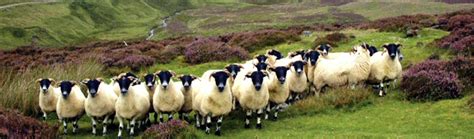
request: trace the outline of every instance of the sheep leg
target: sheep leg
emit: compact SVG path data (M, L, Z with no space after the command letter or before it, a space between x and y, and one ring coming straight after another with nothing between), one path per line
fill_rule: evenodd
M262 107L262 109L258 109L257 112L257 121L256 128L258 129L262 129L261 116L262 118L263 109Z
M244 127L246 128L250 128L250 119L252 116L252 111L251 110L247 110L246 114L245 125Z
M183 112L178 112L178 118L181 120L185 119L184 118Z
M91 117L92 127L92 134L95 135L96 135L96 131L97 123L96 119L93 117Z
M121 138L122 136L122 131L124 127L123 121L124 122L122 118L121 117L117 117L118 121L119 121L119 125L118 138Z
M276 121L278 118L278 113L281 109L280 105L277 105L276 108L275 113L274 111L273 119Z
M47 113L43 111L43 120L46 121L47 119Z
M64 118L63 121L63 128L64 126L63 130L63 134L66 135L67 133L67 122Z
M106 116L105 117L103 123L103 136L105 136L106 135L109 118L109 115L108 115Z
M268 117L271 111L271 104L269 103L268 105L267 103L266 110L264 118L266 120L268 120Z
M134 136L134 130L136 119L137 118L133 118L130 123L130 136Z
M185 122L186 120L189 124L190 120L189 117L189 113L184 113L184 117L183 115Z
M163 122L163 115L160 111L159 116L159 123L162 124Z
M196 128L200 128L201 124L200 126L200 115L196 113L195 115L196 125L195 124Z
M217 119L217 124L216 128L215 135L220 136L221 134L221 128L223 117L224 116L219 116L218 121Z
M157 120L158 114L157 112L154 112L154 123L158 123L158 118Z
M212 121L211 120L211 116L209 113L207 116L206 125L206 129L205 130L206 134L210 134L210 129L211 123Z
M382 81L380 84L379 92L379 96L382 97L384 93L384 85Z
M173 115L174 113L168 113L168 121L172 120L173 118L174 120Z
M73 131L71 132L76 133L76 131L79 127L77 123L79 119L80 118L75 118L73 122Z

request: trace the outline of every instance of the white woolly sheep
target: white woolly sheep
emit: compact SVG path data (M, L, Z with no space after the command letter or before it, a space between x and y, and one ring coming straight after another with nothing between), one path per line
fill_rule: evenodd
M198 90L200 86L199 81L200 79L193 75L182 75L178 76L178 78L181 82L181 84L176 84L177 88L183 93L184 99L184 103L179 112L180 119L185 119L183 120L189 121L189 113L193 110L192 107L193 95L195 94L194 92Z
M39 79L35 81L40 85L39 101L39 105L41 110L43 114L43 120L46 120L47 118L47 114L51 112L55 112L56 111L56 107L59 95L60 95L60 90L59 88L54 86L54 85L56 82L52 78L49 78L45 79Z
M289 85L290 93L290 98L289 96L290 103L292 103L297 100L301 99L302 96L301 96L308 87L307 77L304 70L305 70L305 66L308 64L306 62L301 60L297 60L288 64L291 65L291 66L287 76L287 81Z
M321 57L317 60L316 65L317 65L314 71L313 84L316 90L316 93L319 93L324 86L335 87L345 86L345 85L353 87L358 84L365 82L367 80L370 70L370 63L369 57L370 59L369 53L365 44L355 47L357 51L354 54L347 58L329 59L324 58L326 57Z
M119 128L118 137L121 138L124 125L124 120L129 120L130 130L130 135L134 136L134 128L137 121L141 124L141 120L145 120L147 116L150 106L149 96L146 90L145 86L141 86L139 79L129 76L122 76L114 80L119 84L121 93L118 98L115 105L116 115L117 118L120 123Z
M77 123L77 121L81 118L85 111L84 106L85 97L78 84L74 81L62 81L58 84L61 92L61 96L63 97L58 98L58 101L56 106L56 110L59 120L63 121L64 130L64 134L67 134L67 122L72 121L73 123L73 132L74 134L79 127Z
M268 115L270 114L272 108L276 109L273 115L273 120L276 120L278 117L278 112L282 109L281 105L285 103L288 98L290 93L289 86L288 82L286 81L287 77L288 70L290 69L290 65L278 65L278 61L277 60L275 67L271 67L270 69L269 78L268 88L270 97L269 98L269 103L266 110L265 119L268 119Z
M87 115L91 118L93 130L92 131L93 134L96 135L96 129L98 119L103 119L103 134L105 137L107 130L107 124L111 123L111 122L115 115L115 103L118 97L114 92L112 86L106 83L100 78L94 79L83 79L82 83L87 86L88 95L85 101L85 111Z
M263 109L267 106L269 98L268 86L266 80L268 80L268 73L265 71L256 70L258 71L248 72L242 80L243 81L236 81L237 83L233 86L237 89L233 89L234 93L239 94L236 98L237 98L239 102L241 107L246 111L245 128L250 128L250 119L253 111L256 111L257 115L257 128L262 128L261 120L263 111Z
M155 73L155 75L160 81L158 82L158 86L161 86L155 89L155 92L153 98L153 106L155 111L159 114L160 122L161 124L163 121L163 115L161 114L165 113L168 114L168 120L172 119L174 114L180 110L184 103L184 98L183 94L173 80L172 82L172 77L176 76L174 72L165 70L166 71L159 71Z
M232 108L232 101L231 88L230 84L232 84L232 76L229 72L225 71L218 71L211 74L210 79L206 80L201 80L201 88L198 90L194 100L193 101L193 109L199 112L200 116L206 117L206 133L208 134L210 133L211 117L218 117L217 124L217 128L215 134L220 136L221 132L221 128L223 116L231 112Z
M401 45L397 43L392 43L388 44L383 44L384 51L377 52L371 57L370 58L370 63L371 65L370 70L370 74L368 78L368 82L372 84L379 84L379 96L383 96L385 92L384 89L384 82L389 82L391 81L399 78L402 72L402 68L399 59L399 47L401 47Z

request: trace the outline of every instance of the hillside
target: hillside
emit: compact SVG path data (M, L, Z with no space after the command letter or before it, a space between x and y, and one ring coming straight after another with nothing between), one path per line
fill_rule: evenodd
M294 25L308 25L318 23L342 23L361 22L386 17L410 14L436 14L457 10L474 8L474 4L450 4L439 2L427 2L423 1L405 2L388 1L380 2L367 1L344 3L335 3L323 1L319 2L310 0L305 1L253 1L227 0L223 1L213 0L183 0L175 1L153 0L142 0L138 1L128 0L113 1L109 0L101 1L83 1L79 2L61 1L56 3L25 5L4 9L0 9L0 49L11 49L21 46L34 44L45 47L63 47L98 40L125 40L144 39L148 37L150 29L155 29L155 34L152 39L159 40L165 38L186 35L201 36L218 35L226 33L265 28L269 27L284 28ZM164 18L167 26L161 29Z

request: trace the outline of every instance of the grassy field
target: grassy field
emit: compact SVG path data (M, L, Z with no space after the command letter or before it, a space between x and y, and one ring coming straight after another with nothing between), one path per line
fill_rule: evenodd
M389 95L381 98L370 95L367 99L352 106L340 108L329 106L320 107L314 103L314 98L291 107L280 114L280 118L277 122L269 121L264 121L264 130L253 129L243 129L243 114L233 111L232 116L224 118L223 127L223 136L231 138L289 138L293 137L306 138L325 138L330 137L355 138L364 138L368 137L383 138L473 138L472 129L474 129L474 111L468 109L466 104L468 97L461 99L422 103L415 103L404 100L399 88L389 88ZM350 47L363 41L379 46L384 43L397 41L403 44L402 52L405 56L405 60L401 62L406 66L411 63L417 63L425 59L432 54L439 54L444 59L451 57L450 53L443 50L434 49L426 44L449 33L444 31L432 29L423 29L420 33L420 37L412 38L404 38L402 33L383 32L354 30L345 30L341 32L356 36L355 39L340 44L334 51L347 51ZM153 72L160 69L170 69L180 73L190 73L198 75L209 69L219 69L227 64L240 61L213 62L195 65L185 64L182 57L178 57L174 62L167 64L158 64L151 67L142 69L140 73ZM316 32L313 36L305 37L299 42L267 47L279 50L284 53L300 49L308 49L312 47L312 42L316 37L325 35L330 32ZM97 138L91 135L91 125L88 117L84 116L80 122L79 134L66 136L69 137ZM217 136L203 134L205 133L196 129L190 134L194 134L199 138L217 138ZM116 127L112 127L111 132L105 138L116 138ZM57 124L53 117L48 123ZM253 53L263 53L264 50ZM474 94L471 90L468 94Z
M114 1L110 0L98 1L85 1L80 2L62 1L57 3L45 4L24 5L0 10L0 49L13 49L19 46L32 44L33 40L40 46L49 47L60 47L84 43L97 40L118 40L141 39L146 38L150 29L161 26L164 17L171 15L176 11L185 10L171 17L166 28L158 28L154 39L157 40L169 37L185 35L203 36L211 36L234 32L252 30L270 27L283 28L294 25L305 25L319 23L352 22L358 22L405 14L416 14L420 13L433 14L448 12L457 10L474 8L474 4L449 4L437 2L414 1L410 2L385 1L381 2L365 1L354 2L338 6L328 6L312 0L305 0L301 2L292 0L286 1L281 1L277 4L257 4L253 1L227 0L222 1L214 0L181 0L177 1L145 0L136 1L130 0L124 0Z

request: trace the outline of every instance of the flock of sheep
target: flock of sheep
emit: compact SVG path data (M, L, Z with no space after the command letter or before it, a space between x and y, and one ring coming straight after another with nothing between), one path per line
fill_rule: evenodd
M262 128L261 118L268 119L272 110L272 119L276 120L279 112L284 105L290 104L308 95L318 95L324 87L349 87L364 86L368 84L377 86L380 96L385 94L384 85L398 78L402 71L400 63L401 57L400 49L401 45L397 43L389 43L382 46L383 51L377 51L376 47L365 44L354 46L352 52L329 53L331 47L327 45L320 45L314 50L303 50L289 53L285 58L281 53L275 50L268 50L266 54L257 56L253 59L241 64L231 64L222 69L208 70L200 78L189 74L177 76L174 72L167 70L159 71L155 73L143 75L143 80L131 73L123 73L112 78L110 85L100 78L92 79L85 79L79 83L75 81L66 81L56 82L50 78L36 80L40 86L39 103L45 120L48 112L56 112L60 121L64 123L64 134L67 134L67 122L73 122L73 133L78 129L78 121L84 113L92 119L92 133L96 135L97 122L103 122L103 136L107 131L107 125L113 123L113 119L117 118L120 123L118 137L121 137L125 120L129 121L128 127L130 135L134 135L134 128L150 124L150 113L155 113L155 122L159 118L159 123L163 122L163 114L168 114L168 119L172 119L173 114L179 113L179 118L187 120L190 113L194 111L195 115L195 127L204 128L206 133L210 133L210 127L213 121L216 122L215 134L220 136L223 116L228 114L233 110L240 110L246 113L245 124L246 129L250 127L250 120L254 112L257 116L256 127ZM87 98L81 91L81 84L87 87ZM171 80L177 78L178 82Z

